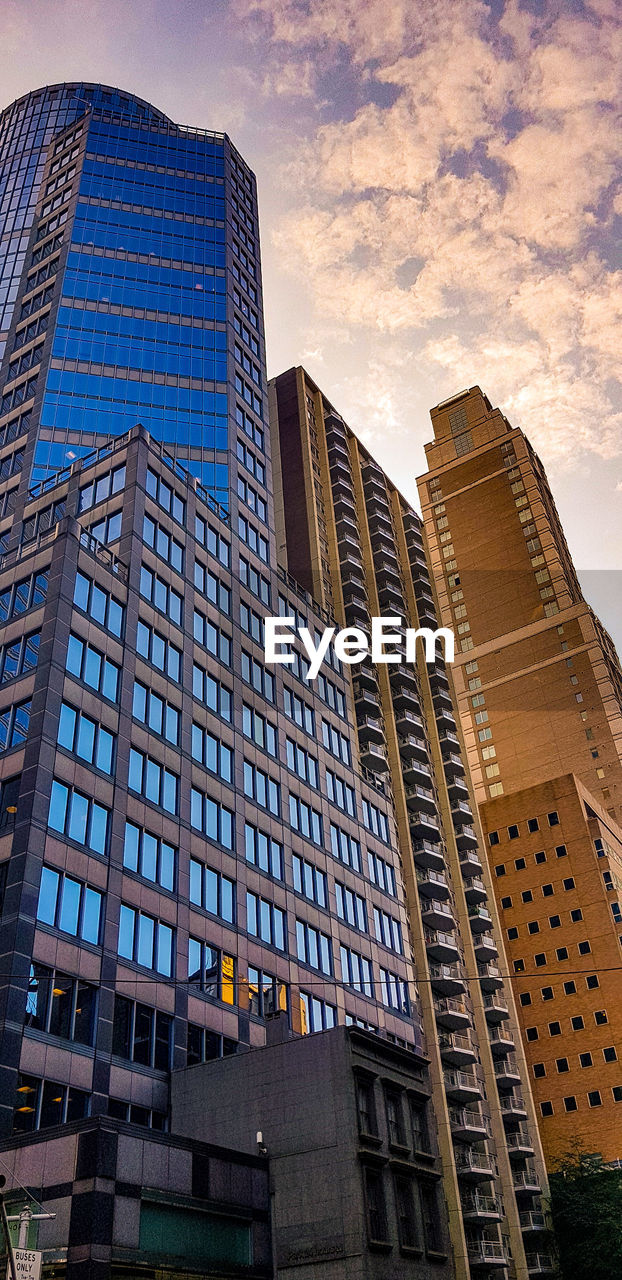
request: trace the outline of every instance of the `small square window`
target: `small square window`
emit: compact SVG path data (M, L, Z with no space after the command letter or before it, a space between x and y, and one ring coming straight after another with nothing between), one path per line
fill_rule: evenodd
M523 903L529 903L533 901L533 894L531 890L523 891L521 895Z
M520 994L520 1004L524 1007L531 1005L532 1001L530 992L524 992Z
M495 873L498 878L506 874L505 865L503 864L497 864L495 867Z
M583 918L583 914L581 908L571 910L571 920L574 922L580 922Z
M573 1094L563 1099L566 1112L574 1112L578 1110L577 1105L576 1098Z
M539 828L539 823L537 818L529 818L528 821L528 829L530 833L538 832Z
M613 1062L617 1061L617 1052L615 1046L603 1048L603 1057L605 1062Z
M564 993L567 995L571 995L576 993L576 984L573 980L569 980L564 983Z
M508 836L510 840L518 838L520 834L518 825L513 824L508 827Z
M614 1102L622 1102L622 1085L612 1087L612 1093Z
M586 977L586 984L587 988L591 990L599 987L599 980L597 974L593 974Z
M553 987L547 986L541 989L541 996L544 1001L550 1000L554 998Z
M540 929L538 921L529 921L528 924L528 930L529 934L535 934L539 933Z
M490 845L493 846L499 844L499 836L498 831L492 831L488 833L488 837Z
M590 1052L584 1052L579 1055L579 1059L581 1068L588 1068L593 1066L592 1054Z
M554 915L549 918L549 924L551 929L557 928L561 926L561 919L559 915Z
M544 1063L537 1063L533 1065L533 1073L535 1078L544 1078L546 1075L546 1069Z
M547 814L548 822L550 827L555 827L553 826L559 825L559 819L557 811L553 811Z
M534 957L534 962L537 967L542 967L546 965L546 953L537 953Z
M591 1108L597 1107L602 1105L601 1095L599 1090L588 1091L588 1101Z
M515 959L513 963L514 972L517 973L524 972L525 966L524 959Z
M543 1117L552 1116L554 1113L553 1105L551 1101L545 1101L540 1103L541 1114Z
M563 845L556 846L555 852L557 857L560 858L567 856L567 850L566 846L562 844Z
M551 1037L556 1036L561 1034L561 1024L557 1021L553 1021L548 1024L549 1028L549 1033Z
M556 1066L557 1072L561 1074L569 1071L569 1066L567 1057L563 1057L556 1059Z
M521 857L515 860L515 870L517 871L525 869L526 865L525 859Z
M542 894L546 897L554 895L554 889L552 884L548 883L542 886Z
M577 1015L572 1017L571 1022L572 1027L575 1031L584 1029L584 1020L582 1015Z
M508 940L516 940L518 937L518 928L514 926L515 927L509 927L507 931Z
M512 907L512 900L511 896L504 896L501 900L501 905L503 909L508 909Z
M591 953L591 946L589 941L585 940L578 944L578 950L580 955L585 955Z
M607 1014L605 1010L600 1010L594 1012L594 1018L597 1025L604 1025L608 1023L608 1018Z
M573 877L568 877L563 880L563 884L564 890L569 891L575 889L575 881Z
M537 1027L528 1027L525 1034L528 1041L536 1041L539 1037L539 1033Z
M556 950L556 957L558 961L563 961L568 959L568 949L565 947L561 947Z
M547 861L545 851L539 851L535 853L534 858L536 864L541 864Z

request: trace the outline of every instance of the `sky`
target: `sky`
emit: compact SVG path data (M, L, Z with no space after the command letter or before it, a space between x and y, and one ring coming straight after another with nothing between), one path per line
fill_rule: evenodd
M82 78L112 84L145 97L178 122L228 132L258 177L268 364L270 376L301 362L410 500L417 504L415 477L425 471L424 443L431 438L429 407L475 383L527 434L543 459L586 593L618 640L622 640L622 409L620 363L622 186L620 180L622 5L616 0L210 0L4 0L0 6L0 106L45 83Z

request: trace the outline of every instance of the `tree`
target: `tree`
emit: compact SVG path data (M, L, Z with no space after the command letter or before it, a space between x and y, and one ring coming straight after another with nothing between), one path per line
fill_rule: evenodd
M559 1253L562 1280L619 1280L622 1275L622 1169L609 1167L604 1164L601 1157L587 1152L577 1140L568 1152L558 1160L550 1177L551 1212Z

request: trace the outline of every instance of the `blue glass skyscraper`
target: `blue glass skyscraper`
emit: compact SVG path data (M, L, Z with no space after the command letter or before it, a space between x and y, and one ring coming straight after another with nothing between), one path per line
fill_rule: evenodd
M1 215L0 275L2 364L0 368L0 440L24 438L23 464L32 485L140 422L226 505L231 477L228 444L233 419L252 440L263 440L263 353L255 178L225 135L177 126L149 104L114 89L81 83L53 86L27 95L7 108L0 117Z

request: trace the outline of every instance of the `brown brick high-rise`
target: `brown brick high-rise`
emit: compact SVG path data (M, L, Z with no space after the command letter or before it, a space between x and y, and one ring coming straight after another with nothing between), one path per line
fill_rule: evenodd
M464 736L510 959L547 1159L555 1160L578 1134L587 1148L611 1160L622 1156L621 982L622 892L622 673L611 639L583 597L542 464L524 435L475 386L431 410L435 439L426 449L429 471L419 480L427 540L442 622L456 631L457 653L454 675Z

